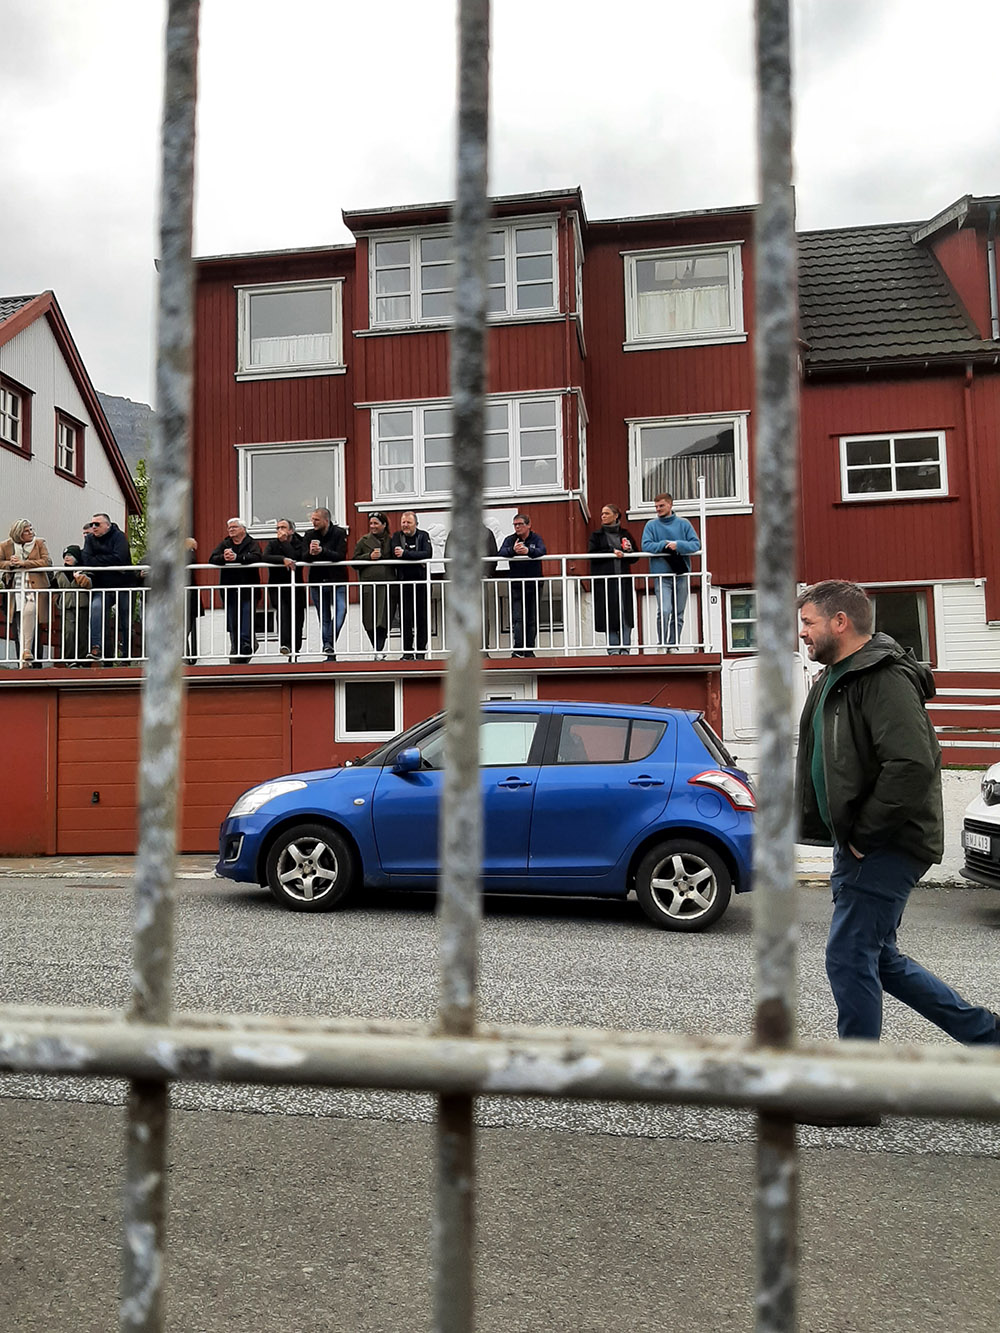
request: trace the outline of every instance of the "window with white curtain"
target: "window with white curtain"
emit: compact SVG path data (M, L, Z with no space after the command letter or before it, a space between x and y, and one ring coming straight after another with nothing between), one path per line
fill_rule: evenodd
M450 230L438 228L426 231L372 237L369 244L370 291L371 328L446 324L452 319L455 278L453 242ZM555 313L558 308L557 265L557 233L555 219L522 220L492 226L488 235L487 312L493 319L531 317Z
M389 505L399 502L450 495L452 484L450 460L451 438L451 408L449 403L391 405L372 410L373 468L373 498ZM491 496L556 491L562 489L562 423L561 400L558 396L534 396L519 398L490 398L485 407L484 492Z
M240 464L240 514L245 517L253 536L274 536L274 523L280 518L291 518L300 532L309 528L309 515L318 508L329 508L337 522L343 522L343 440L314 442L296 442L242 446L238 449Z
M662 251L625 253L626 348L744 340L741 257L739 244L710 247L689 247Z
M325 281L238 288L238 373L240 377L257 378L320 374L343 370L342 323L342 279Z
M746 412L723 416L699 416L639 420L630 422L630 511L651 512L655 495L664 492L672 494L677 510L691 510L699 499L698 477L705 478L706 507L710 510L723 511L748 503L749 487L746 436Z

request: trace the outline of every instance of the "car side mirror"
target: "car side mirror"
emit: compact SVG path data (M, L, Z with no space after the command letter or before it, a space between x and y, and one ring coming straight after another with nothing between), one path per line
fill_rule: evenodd
M422 764L422 758L420 750L414 747L404 749L397 754L393 767L393 773L402 774L418 771Z

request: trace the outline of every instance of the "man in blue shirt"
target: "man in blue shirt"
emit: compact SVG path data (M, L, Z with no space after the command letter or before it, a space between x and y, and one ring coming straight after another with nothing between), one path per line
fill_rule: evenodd
M669 493L659 493L654 498L655 518L648 521L643 529L642 550L653 556L648 565L657 602L657 640L675 651L680 640L690 587L690 556L701 551L700 542L692 524L672 512L673 498Z

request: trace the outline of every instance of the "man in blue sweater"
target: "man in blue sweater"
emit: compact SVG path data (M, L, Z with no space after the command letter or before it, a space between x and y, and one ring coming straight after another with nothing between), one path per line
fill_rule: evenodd
M672 512L673 498L669 493L659 493L654 498L656 517L645 524L642 539L642 550L654 557L648 563L657 602L657 637L660 644L675 650L682 632L690 582L691 555L700 552L700 542L692 524Z

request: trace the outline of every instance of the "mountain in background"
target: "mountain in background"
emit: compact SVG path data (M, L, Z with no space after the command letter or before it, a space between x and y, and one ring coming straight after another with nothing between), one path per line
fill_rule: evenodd
M155 415L150 405L133 401L127 398L108 395L98 392L98 398L131 474L135 477L138 461L144 458L148 460L152 444L152 434Z

